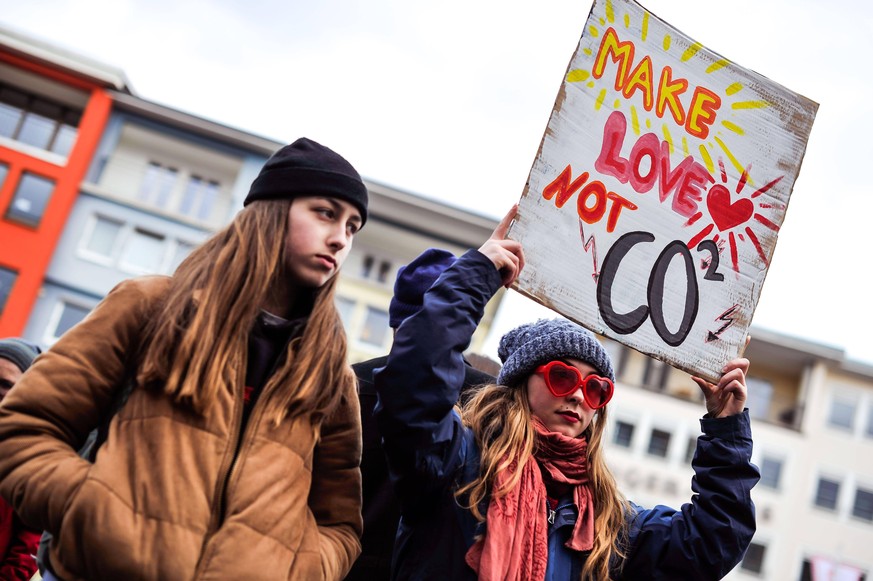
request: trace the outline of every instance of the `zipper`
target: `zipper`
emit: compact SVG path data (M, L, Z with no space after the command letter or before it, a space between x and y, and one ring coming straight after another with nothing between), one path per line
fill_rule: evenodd
M555 521L556 514L556 510L553 510L550 505L548 500L546 500L547 516L547 520L548 524L553 525Z
M265 409L269 394L276 388L277 381L275 375L277 369L288 355L288 346L295 336L299 336L300 326L293 330L279 355L274 361L260 394L254 403L248 419L244 433L240 433L245 402L244 397L245 379L248 362L248 345L246 341L241 361L246 365L240 365L237 370L237 381L235 385L242 385L243 389L238 393L234 389L234 430L229 441L233 442L233 453L226 464L219 473L224 475L217 482L209 525L202 544L198 561L195 571L194 578L198 578L204 565L203 561L208 544L223 524L225 515L227 489L235 474L237 463L243 443L248 435L260 421Z
M246 440L245 436L259 423L265 406L264 402L275 374L279 359L274 362L267 380L251 411L244 433L241 429L244 404L244 389L237 394L234 389L234 429L228 441L233 442L233 452L219 473L223 475L217 482L209 525L201 546L199 561L195 570L195 579L200 575L207 546L224 521L226 506L226 499L227 489L235 474L242 445ZM240 367L237 371L237 385L245 385L245 370ZM246 356L244 360L247 361L248 354L246 345Z

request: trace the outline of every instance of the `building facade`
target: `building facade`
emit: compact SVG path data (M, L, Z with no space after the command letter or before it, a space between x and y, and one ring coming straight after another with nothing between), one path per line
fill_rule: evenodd
M5 29L0 29L0 336L20 335L35 304L45 273L78 194L78 189L105 128L111 109L110 90L128 90L122 73L106 66L71 54Z
M873 571L873 556L868 548L873 544L873 366L847 360L841 350L755 328L746 355L752 363L747 380L754 441L753 461L763 474L752 495L757 511L757 532L743 562L726 578L731 580L856 581L868 579ZM622 489L630 499L645 506L660 504L677 507L691 499L691 461L700 430L699 419L705 410L701 393L687 374L613 342L605 341L617 364L617 393L611 405L607 458Z
M21 335L47 348L81 319L122 279L144 274L170 274L194 247L228 222L238 210L261 166L282 144L148 101L135 94L120 71L5 28L0 28L0 241L0 336ZM349 333L352 362L386 353L392 342L387 313L397 269L431 246L440 246L458 254L483 243L496 225L497 221L366 180L370 195L370 220L356 239L338 286L338 305ZM471 349L480 349L499 303L500 297L492 302Z

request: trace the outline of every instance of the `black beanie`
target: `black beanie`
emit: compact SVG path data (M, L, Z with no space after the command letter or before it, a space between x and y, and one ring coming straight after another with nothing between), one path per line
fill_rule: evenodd
M291 199L301 196L322 196L333 197L352 203L361 214L362 224L367 221L368 191L359 174L348 161L330 149L307 138L299 138L294 142L281 148L268 159L254 181L244 202L244 206L256 200L275 199Z

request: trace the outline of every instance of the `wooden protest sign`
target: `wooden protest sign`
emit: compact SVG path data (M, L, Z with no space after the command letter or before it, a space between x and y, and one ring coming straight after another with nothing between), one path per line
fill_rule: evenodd
M716 381L724 364L741 353L806 147L817 104L703 47L631 0L596 0L564 79L519 205L518 217L508 236L523 243L527 265L514 286L518 291L590 329L701 377Z

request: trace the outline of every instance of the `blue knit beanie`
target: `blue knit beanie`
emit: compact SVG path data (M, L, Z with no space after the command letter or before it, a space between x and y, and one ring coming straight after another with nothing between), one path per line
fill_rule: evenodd
M498 384L508 386L514 385L532 373L538 367L553 360L571 358L579 360L594 367L599 375L614 380L614 371L609 355L591 332L567 320L561 319L541 319L536 322L522 325L508 332L501 338L497 353L503 365L497 379Z
M23 339L17 338L8 338L0 340L0 358L6 359L13 363L23 372L27 370L31 365L33 361L41 352L39 347Z
M420 311L423 305L423 296L445 270L454 264L457 259L453 254L445 250L434 248L429 248L407 265L399 269L394 287L394 293L389 306L389 326L396 329L408 317Z

